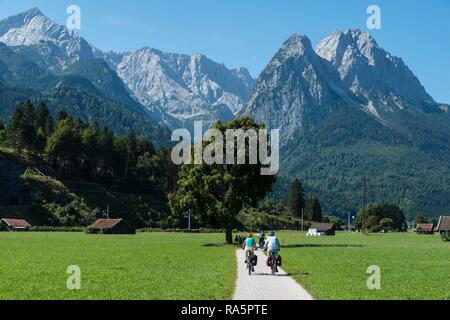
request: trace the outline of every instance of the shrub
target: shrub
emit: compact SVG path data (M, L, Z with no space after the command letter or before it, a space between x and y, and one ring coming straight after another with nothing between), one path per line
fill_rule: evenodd
M69 227L45 226L34 226L30 228L31 233L32 232L84 232L86 228L85 227L77 226Z
M163 229L159 228L143 228L141 229L137 229L136 232L139 233L146 233L159 232L163 232Z
M52 225L69 226L86 225L94 221L98 213L98 210L91 211L82 199L76 199L64 206L54 203L45 204L43 207L48 210L51 215L50 221Z
M393 219L389 218L384 218L380 221L380 225L382 229L386 231L390 231L393 230L394 226L394 222Z
M197 233L201 232L200 230L196 229L186 230L188 229L172 229L154 228L144 228L136 230L137 233L154 233L158 232L177 233Z
M224 233L225 231L226 230L222 229L206 228L200 228L199 231L201 233Z
M252 229L255 230L300 230L302 223L301 219L298 219L286 214L278 216L262 212L258 209L252 208L246 208L241 211L238 217L243 229L248 230ZM304 221L304 230L308 229L311 225L311 222L307 221Z

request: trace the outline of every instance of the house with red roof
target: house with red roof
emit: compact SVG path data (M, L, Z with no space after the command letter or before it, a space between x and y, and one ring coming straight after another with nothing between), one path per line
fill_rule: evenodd
M135 229L130 226L124 219L99 219L88 227L88 232L95 234L136 234Z
M20 219L16 219L2 218L0 222L6 229L7 231L14 232L27 231L32 227L30 223L29 224L26 220Z
M419 223L421 224L417 224L416 230L417 234L434 234L434 226L433 224L423 223Z

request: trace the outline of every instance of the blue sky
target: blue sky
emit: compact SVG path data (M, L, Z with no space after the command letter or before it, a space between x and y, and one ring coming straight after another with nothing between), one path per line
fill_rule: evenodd
M359 28L369 32L377 39L378 43L393 54L402 57L437 101L450 103L450 0L425 0L349 0L343 1L321 0L170 0L130 0L126 1L88 0L0 0L0 17L3 18L37 6L51 19L64 24L67 18L66 9L71 3L80 6L82 15L82 26L81 35L102 50L128 51L147 46L170 52L185 53L204 53L212 59L231 67L246 66L255 78L284 41L293 33L306 34L315 45L335 29ZM382 11L382 29L369 31L366 26L367 7L372 4L378 4Z

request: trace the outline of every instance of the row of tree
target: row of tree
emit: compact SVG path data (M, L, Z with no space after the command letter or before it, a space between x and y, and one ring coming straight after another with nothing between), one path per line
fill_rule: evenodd
M407 229L405 214L398 206L387 204L370 204L360 209L353 224L356 229L369 232L392 231L403 231ZM305 197L305 193L301 182L296 178L291 186L290 190L283 201L283 204L293 217L299 219L301 218L307 221L314 222L330 222L335 223L339 229L343 224L342 220L337 217L323 215L320 200L316 197L309 198ZM416 219L418 224L426 220L419 214Z
M323 222L324 216L323 218L322 207L319 198L316 197L308 198L305 195L303 187L301 183L298 179L295 179L291 186L290 190L283 201L283 204L289 211L294 217L314 222Z
M119 182L141 187L150 185L169 191L175 187L176 181L177 169L170 160L170 150L161 147L157 151L152 143L143 137L138 137L132 132L122 136L117 136L107 127L102 128L95 122L88 124L79 119L74 119L68 116L64 111L60 111L55 120L43 102L35 108L29 100L17 105L6 127L6 135L8 143L16 152L24 156L42 158L56 173L60 177L80 178L94 181L108 179L121 180Z
M368 204L359 211L356 219L354 222L354 226L359 230L367 232L372 232L405 231L408 229L404 212L397 206L388 204Z

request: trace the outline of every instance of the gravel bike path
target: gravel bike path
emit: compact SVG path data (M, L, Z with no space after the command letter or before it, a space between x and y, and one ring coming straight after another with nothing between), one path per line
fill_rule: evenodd
M280 268L278 274L274 276L271 275L271 270L266 265L266 257L263 252L259 250L254 253L258 256L258 264L255 268L255 272L249 277L245 262L245 252L241 249L236 252L238 267L238 277L234 296L234 300L313 300L312 296L294 280Z

